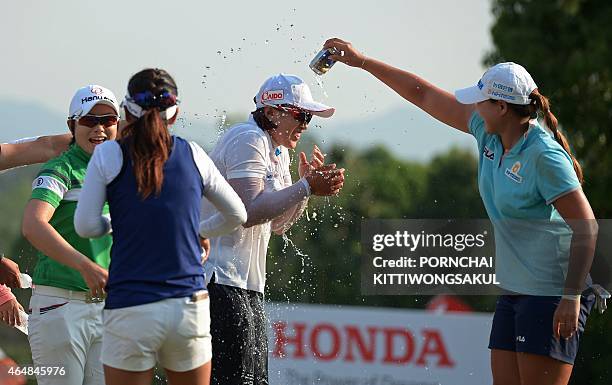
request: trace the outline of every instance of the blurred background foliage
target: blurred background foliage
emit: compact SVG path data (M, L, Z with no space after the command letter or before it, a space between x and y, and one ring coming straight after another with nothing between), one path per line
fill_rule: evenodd
M347 181L341 195L333 198L313 198L305 215L284 237L272 237L268 260L268 278L267 299L271 301L410 308L424 308L430 298L411 296L361 296L360 291L360 237L362 220L368 218L487 218L478 193L476 153L456 148L435 156L427 163L402 160L383 147L374 147L360 152L337 143L325 149L329 161L347 169ZM605 0L493 0L492 7L495 20L491 30L494 49L483 58L486 65L511 60L524 65L533 76L543 94L551 97L552 107L585 170L584 189L598 218L611 218L612 200L609 193L612 182L612 153L607 147L611 140L612 100L612 2ZM0 251L17 260L25 272L31 271L35 262L34 251L20 235L21 214L29 195L30 184L38 168L32 165L0 176ZM586 326L571 384L609 385L612 380L612 316L593 314ZM30 362L27 340L18 332L0 326L0 345L20 363ZM496 298L471 296L462 298L477 311L493 312ZM22 303L27 304L29 292L16 290ZM301 143L299 149L310 153L311 143ZM231 116L219 124L225 127L235 119ZM380 135L394 135L382 131Z

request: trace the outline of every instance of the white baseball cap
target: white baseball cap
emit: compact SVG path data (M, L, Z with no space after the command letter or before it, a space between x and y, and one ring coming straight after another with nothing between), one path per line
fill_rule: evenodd
M271 77L264 82L255 98L257 108L261 108L265 106L272 106L285 104L294 106L318 116L326 118L331 117L336 109L319 102L314 101L310 90L307 84L300 78L293 75L283 74L279 74Z
M463 104L472 104L484 101L490 99L502 100L512 104L526 105L531 103L530 95L537 87L533 79L526 69L520 65L512 62L506 62L497 64L486 71L476 85L455 91L455 96L458 101Z
M120 112L120 107L114 94L106 88L98 85L88 85L77 90L71 101L69 111L69 119L77 119L88 114L93 107L97 104L105 104L111 106L116 111L119 116Z

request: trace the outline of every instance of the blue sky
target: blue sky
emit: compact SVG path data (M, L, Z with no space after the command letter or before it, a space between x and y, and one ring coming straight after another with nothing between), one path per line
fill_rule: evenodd
M246 115L253 107L252 98L265 78L277 72L293 73L304 78L311 86L315 97L338 108L333 119L318 121L311 134L326 142L342 141L360 147L383 142L402 157L424 159L452 145L469 146L472 139L447 129L413 108L367 73L337 64L323 79L323 87L318 86L307 64L328 37L338 36L353 42L355 46L367 54L416 73L450 91L474 83L483 72L482 57L490 47L489 29L492 19L489 0L387 1L374 2L338 1L315 3L280 2L130 1L89 2L70 0L49 2L25 0L3 4L5 19L0 28L3 38L3 85L0 89L0 110L12 109L16 118L0 130L0 140L5 141L28 134L62 132L69 99L77 88L88 83L98 83L112 89L122 99L130 75L145 67L155 66L167 69L178 82L184 120L177 133L205 141L213 141L216 134L214 126L225 111L237 116ZM23 112L41 116L35 123L50 121L42 127L33 127Z

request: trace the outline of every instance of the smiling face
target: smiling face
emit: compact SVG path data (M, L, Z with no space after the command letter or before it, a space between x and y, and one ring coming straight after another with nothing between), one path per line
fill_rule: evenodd
M289 112L280 110L276 108L267 106L265 109L265 113L269 120L273 122L278 127L269 131L272 138L276 143L290 149L295 149L300 139L303 132L307 130L308 123L299 121Z
M96 146L108 140L113 140L116 138L117 130L117 121L113 124L105 124L99 120L96 123L92 128L82 124L84 121L79 120L75 121L71 121L74 127L73 134L76 142L85 152L92 154ZM105 104L97 104L90 110L88 114L81 118L82 119L88 116L94 117L109 116L118 116L117 112L110 106Z

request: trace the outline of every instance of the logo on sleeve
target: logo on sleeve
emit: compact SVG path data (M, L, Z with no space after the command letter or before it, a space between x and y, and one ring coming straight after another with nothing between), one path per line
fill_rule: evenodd
M33 181L32 185L32 189L45 189L50 191L58 195L61 199L67 193L68 189L63 183L54 178L50 176L43 175L38 177Z
M518 161L514 163L514 165L510 168L505 170L505 175L517 183L522 183L523 179L523 177L518 174L520 170L522 164Z

